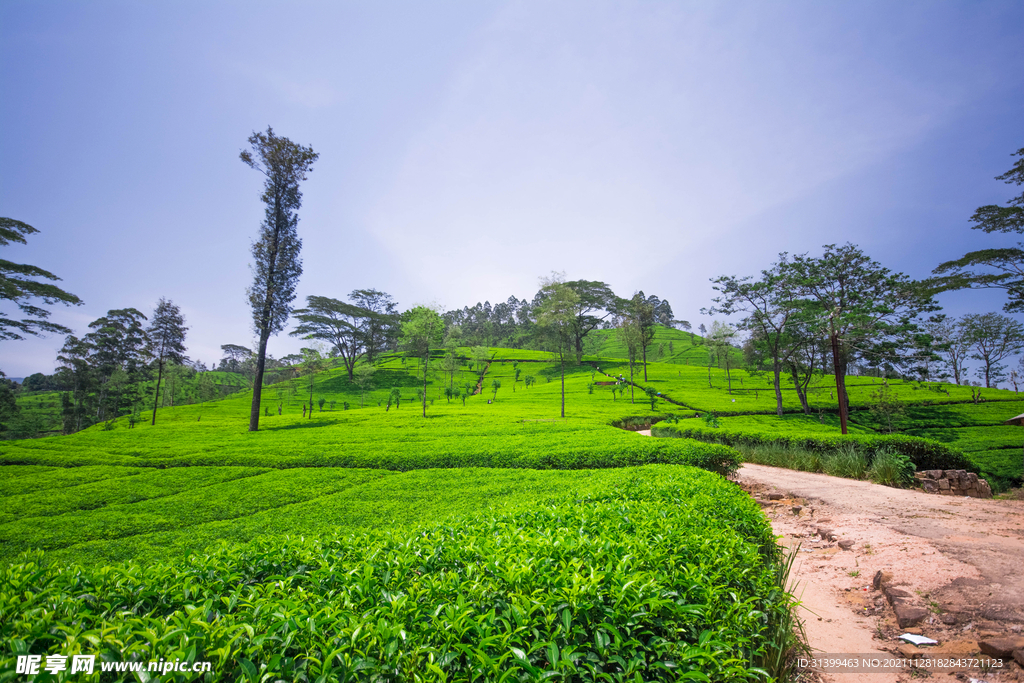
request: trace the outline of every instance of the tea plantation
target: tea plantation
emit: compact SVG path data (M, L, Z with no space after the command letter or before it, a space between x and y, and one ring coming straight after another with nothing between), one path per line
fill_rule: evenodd
M416 395L423 382L418 361L395 354L381 359L371 387L363 392L337 367L313 379L311 413L309 379L299 378L265 388L260 432L247 432L249 391L206 403L161 409L156 426L119 419L70 436L0 442L0 638L4 660L0 679L9 680L16 654L96 654L101 661L180 659L213 661L201 680L687 680L766 680L780 674L791 640L787 626L790 600L780 588L784 567L767 522L751 499L722 477L739 467L738 447L760 440L896 449L919 465L962 463L1004 486L1020 480L1020 431L1000 423L1024 410L1013 392L988 390L977 405L965 388L889 381L906 407L890 437L867 407L881 379L851 378L851 437L838 438L827 376L809 394L815 414L804 416L794 395L786 397L787 416L778 419L766 379L733 369L731 392L720 369L697 365L699 347L683 332L634 388L607 383L629 370L620 357L589 357L566 376L566 419L559 419L559 366L545 352L492 349L490 361L428 378L426 419ZM643 438L615 426L659 422L656 432L685 438ZM138 680L110 672L73 680ZM475 390L468 398L446 397L448 385ZM716 428L695 415L720 414ZM192 674L171 673L166 680L196 680Z

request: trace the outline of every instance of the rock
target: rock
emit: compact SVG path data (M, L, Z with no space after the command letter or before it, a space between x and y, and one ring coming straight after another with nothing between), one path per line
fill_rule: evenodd
M982 479L978 483L979 497L984 498L992 498L992 492L989 484L986 480Z
M803 507L799 505L792 506L792 510L793 514L797 515L802 511Z
M1024 638L1018 637L1007 637L1003 638L992 638L979 641L978 646L982 653L987 654L993 657L1004 658L1009 658L1015 650L1019 650L1024 649Z
M939 485L937 481L930 479L922 479L921 481L922 489L927 493L937 493L939 490Z
M879 590L887 585L892 581L893 577L892 573L882 570L878 570L873 579L872 585L875 590Z
M906 633L916 635L923 635L923 630L917 627L914 627L905 629Z
M955 615L948 613L943 614L939 615L939 619L943 624L950 625L954 625L957 623L957 619Z
M777 493L772 493L768 494L768 499L773 501L780 500L784 498L783 494Z
M817 535L821 537L824 540L828 540L834 535L834 531L828 528L819 526L816 530Z
M951 486L950 480L946 479L941 479L936 482L940 491L950 490Z
M1024 668L1024 649L1015 649L1012 654L1013 658L1017 663L1020 667Z
M900 628L906 628L914 625L926 618L929 614L928 610L924 608L911 606L898 602L893 607Z
M843 550L850 550L854 546L856 542L850 539L844 539L838 541L838 546Z
M883 591L889 603L894 606L898 603L902 603L913 597L912 594L906 591L891 586L885 588Z
M923 473L927 478L935 480L941 479L943 476L943 470L928 470L923 472Z
M898 646L897 649L903 657L914 658L923 655L924 651L916 646L908 643L903 643Z

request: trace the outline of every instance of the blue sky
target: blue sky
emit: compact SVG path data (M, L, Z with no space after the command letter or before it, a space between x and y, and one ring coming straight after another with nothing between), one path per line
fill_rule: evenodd
M343 297L352 289L373 287L393 294L404 308L427 302L446 308L534 295L539 277L553 271L607 282L622 296L639 289L669 299L678 316L698 324L713 295L709 277L758 273L782 251L816 253L822 244L852 241L885 266L918 277L969 250L1012 243L1013 238L970 231L968 218L979 205L1005 202L1020 191L995 180L1024 142L1024 4L1017 2L466 2L406 3L225 2L3 2L0 6L0 212L40 229L27 245L6 247L2 258L53 270L86 305L55 309L53 319L80 332L110 308L136 307L148 315L161 296L180 304L188 320L190 356L210 362L224 343L250 344L248 246L262 217L259 176L237 159L250 132L268 127L321 153L304 191L300 223L305 271L297 294ZM0 366L10 377L52 371L60 337L1 343ZM999 292L961 292L940 299L950 314L1001 310ZM284 334L270 340L270 352L280 357L302 344Z

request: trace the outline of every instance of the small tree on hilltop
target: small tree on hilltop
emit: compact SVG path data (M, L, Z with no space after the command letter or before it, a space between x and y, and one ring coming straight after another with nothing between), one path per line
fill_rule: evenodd
M652 412L656 409L656 404L658 397L658 392L654 388L648 387L644 389L644 390L650 403Z
M888 433L894 432L893 422L905 414L905 408L898 400L898 396L884 380L882 385L870 395L873 402L869 407L870 413L878 419L885 422Z
M421 392L422 414L426 418L426 391L431 348L440 346L444 329L444 321L434 309L423 306L418 306L407 313L407 318L402 326L402 342L405 349L412 355L421 359L423 376L423 387Z
M375 366L368 362L359 365L355 368L353 377L354 381L360 390L360 402L361 408L364 404L364 396L367 389L372 386L374 376L377 370Z
M309 416L311 419L312 414L313 400L313 394L316 375L323 371L326 366L326 362L319 348L302 348L303 359L302 368L302 373L307 377L309 393Z
M970 357L981 362L982 366L978 370L979 379L984 379L986 388L995 387L1004 377L1004 367L1000 361L1021 351L1024 347L1024 325L1006 316L995 313L965 315L962 320L967 330L967 338L974 352Z
M714 350L714 354L717 358L720 365L726 369L728 393L731 394L731 362L732 343L736 334L736 330L730 325L713 321L710 334L707 340L708 347Z
M565 418L565 361L568 354L574 351L574 326L579 296L564 283L560 275L554 274L549 278L542 279L541 293L544 297L537 308L537 325L546 333L548 341L559 357L561 377L561 417Z
M184 342L188 328L184 325L184 319L179 308L170 301L161 298L158 302L153 317L147 330L158 367L158 376L154 391L154 404L151 425L155 425L160 387L166 363L183 364L188 360L184 354L186 350Z

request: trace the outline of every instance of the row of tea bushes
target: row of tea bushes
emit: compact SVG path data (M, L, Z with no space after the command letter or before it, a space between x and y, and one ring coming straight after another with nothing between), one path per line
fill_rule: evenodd
M126 455L93 449L24 449L0 456L0 464L72 467L103 465L157 467L206 466L239 466L273 468L320 467L368 468L402 471L431 468L485 467L547 469L582 469L664 464L691 465L723 474L735 471L739 465L738 454L730 448L691 440L676 442L641 440L606 426L535 434L529 425L503 431L495 429L480 437L380 439L370 447L353 436L345 443L297 443L289 453L255 441L196 452L142 452ZM334 435L345 433L334 429Z
M937 469L962 469L977 473L979 469L965 454L941 443L922 438L902 435L883 435L861 434L834 435L812 434L795 435L753 431L741 431L679 423L660 422L652 427L652 435L657 436L699 440L705 442L735 446L760 446L777 445L815 452L835 451L852 447L865 454L868 459L868 465L873 454L883 450L906 455L918 470Z
M310 539L268 540L228 548L176 564L135 562L89 570L74 566L41 566L31 559L0 569L0 648L9 671L17 654L96 654L100 660L210 660L214 670L201 680L403 680L539 680L557 678L583 681L766 680L757 665L773 658L771 632L788 614L792 599L776 587L779 558L770 526L748 495L718 476L690 468L645 467L621 471L604 491L390 532ZM169 674L167 680L186 680L182 674Z

